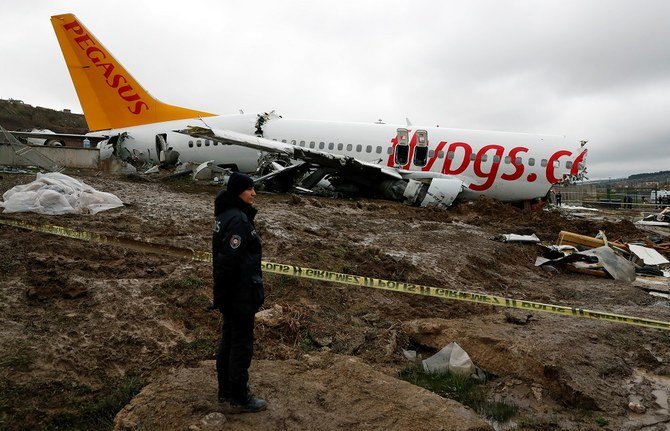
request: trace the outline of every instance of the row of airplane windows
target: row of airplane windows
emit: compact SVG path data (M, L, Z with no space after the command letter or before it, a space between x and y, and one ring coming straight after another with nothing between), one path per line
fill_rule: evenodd
M354 152L361 153L364 151L369 154L373 152L373 148L376 154L381 154L384 149L380 146L365 145L365 149L362 144L357 144L354 149L354 144L346 144L346 152ZM343 143L336 144L331 142L327 144L324 142L319 142L318 149L323 150L323 149L343 151L345 147ZM290 144L313 149L317 149L317 144L315 141L309 141L311 142L291 140ZM191 148L195 146L200 148L203 144L199 139L194 142L192 140L187 144ZM204 144L207 148L211 144L217 146L219 142L207 140L204 140ZM535 166L537 160L531 157L527 159L528 166ZM449 160L453 160L455 156L454 151L448 151L446 155ZM512 163L511 156L504 156L503 163L508 164ZM540 159L540 165L545 168L548 164L548 159ZM515 164L519 165L523 163L523 157L515 157ZM497 154L492 156L493 163L500 163L500 158ZM573 161L566 161L565 164L566 169L572 169ZM428 158L433 158L436 152L432 149L428 151ZM438 159L443 159L445 155L444 151L439 151L437 155ZM481 162L486 162L488 159L488 154L481 155ZM476 153L470 153L470 161L476 160ZM393 151L393 147L389 146L386 152L390 156ZM558 168L560 165L560 161L554 161L554 166ZM287 143L287 139L282 139L281 142ZM272 140L277 141L277 139Z

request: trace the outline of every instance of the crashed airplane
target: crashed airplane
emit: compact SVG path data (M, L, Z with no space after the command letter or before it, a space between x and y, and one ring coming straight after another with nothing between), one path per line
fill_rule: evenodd
M219 116L209 113L165 104L153 98L71 13L50 18L64 56L93 138L100 140L101 159L114 154L122 158L166 163L214 161L221 168L263 175L261 180L273 183L276 189L290 190L294 186L309 189L325 183L335 191L355 191L420 205L449 206L457 197L474 198L482 195L505 201L526 201L544 197L552 185L567 178L580 178L585 174L586 141L571 143L559 136L392 125L380 123L367 124L289 119L270 113Z

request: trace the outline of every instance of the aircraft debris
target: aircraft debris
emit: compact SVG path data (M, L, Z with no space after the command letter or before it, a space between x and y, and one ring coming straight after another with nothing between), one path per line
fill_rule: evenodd
M33 171L25 170L27 169L22 169L11 166L0 166L0 173L11 174L27 174L34 173Z
M198 180L212 180L216 177L222 177L224 173L227 173L227 177L233 173L230 170L222 168L216 165L214 160L211 160L200 164L193 170L193 179Z
M123 202L117 197L111 193L101 192L86 184L66 175L59 173L38 173L35 181L25 185L17 185L3 194L4 202L0 202L0 208L4 208L3 213L30 212L52 215L58 215L75 213L79 214L86 213L95 214L99 212L123 206Z
M159 173L159 169L158 165L155 165L150 168L144 171L144 174L155 174Z
M631 282L635 280L635 267L632 262L621 256L608 246L603 245L589 250L570 252L570 249L564 249L564 255L559 257L545 258L547 257L537 257L535 265L540 266L550 263L556 263L565 264L566 269L576 272L605 277L610 276L615 279ZM556 249L550 249L550 252L556 253Z
M622 250L625 248L624 244L617 242L607 241L606 238L596 238L578 234L565 231L560 231L556 244L559 245L564 245L581 246L587 248L593 248L608 245L618 248Z
M655 249L634 244L628 244L628 247L632 254L644 265L661 265L670 263L668 260L657 251Z
M640 220L634 223L643 226L662 226L666 227L670 226L670 207L665 207L661 212L653 214L648 215L644 217Z
M543 257L537 257L535 266L544 266L551 263L565 264L566 270L599 276L610 276L616 280L634 281L637 274L652 276L665 276L664 272L660 266L670 264L669 260L658 251L667 252L666 243L656 244L650 241L646 241L646 247L639 244L609 241L602 231L594 238L570 232L560 231L557 241L557 245L549 246L541 246L543 250Z
M494 238L504 242L516 242L535 243L539 243L542 241L535 234L529 235L507 234L503 234Z

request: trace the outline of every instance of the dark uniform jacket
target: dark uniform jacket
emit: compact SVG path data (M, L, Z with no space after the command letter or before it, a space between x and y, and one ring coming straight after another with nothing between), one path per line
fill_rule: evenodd
M264 293L261 266L262 252L261 241L256 232L254 224L256 209L245 203L237 196L233 196L226 191L221 191L217 197L215 203L215 220L213 229L212 246L214 287L213 292L215 306L225 313L243 314L256 313L264 301Z

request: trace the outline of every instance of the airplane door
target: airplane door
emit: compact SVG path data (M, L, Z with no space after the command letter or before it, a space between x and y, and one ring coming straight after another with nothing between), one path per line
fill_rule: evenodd
M428 145L427 130L416 130L416 145L414 151L413 163L417 167L422 167L426 165L428 158Z
M395 148L395 166L403 166L407 164L409 160L409 139L408 130L404 128L397 128L397 144Z

